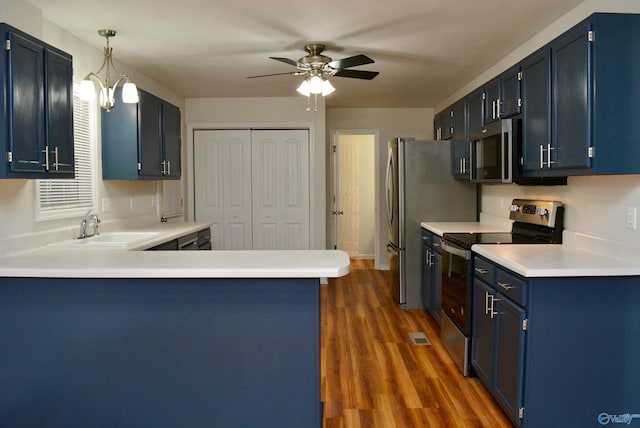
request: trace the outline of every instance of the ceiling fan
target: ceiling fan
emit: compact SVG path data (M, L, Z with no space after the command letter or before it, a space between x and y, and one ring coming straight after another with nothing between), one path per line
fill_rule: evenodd
M309 54L296 61L287 58L277 57L270 57L270 59L276 60L296 67L296 71L284 73L279 73L250 76L247 78L257 78L281 75L287 75L306 76L305 82L316 76L324 80L332 76L370 80L374 78L379 74L378 72L358 70L349 70L349 68L361 65L375 63L372 59L364 55L357 55L334 61L329 57L322 55L326 45L317 43L305 44L304 50Z

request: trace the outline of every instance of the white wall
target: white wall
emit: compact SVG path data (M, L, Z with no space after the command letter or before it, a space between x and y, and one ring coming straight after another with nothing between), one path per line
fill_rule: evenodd
M311 236L310 244L312 249L325 249L327 244L326 237L326 212L325 205L327 176L325 166L327 150L325 134L325 112L324 99L318 99L318 112L306 111L306 97L295 97L269 98L228 98L186 99L185 120L187 127L186 149L187 153L187 166L183 175L187 182L187 190L185 202L187 209L187 217L190 221L194 218L193 183L193 129L238 128L275 127L286 128L301 127L310 129L311 144L310 157L310 190Z
M0 221L3 226L0 230L0 254L32 246L31 242L41 242L62 236L66 239L71 237L74 230L79 227L80 219L73 219L35 222L35 188L36 180L14 179L2 179L0 183ZM74 73L74 82L79 83L86 74L99 68L103 58L102 48L95 48L52 23L43 19L40 10L24 0L0 0L0 16L1 20L73 55ZM103 220L102 230L108 230L110 222L135 221L140 219L157 220L157 207L152 206L152 198L158 197L158 181L133 182L129 181L115 181L103 182L99 177L98 200L107 197L111 199L111 210L107 212L100 211L100 215ZM118 41L117 37L111 41L119 72L126 73L142 88L177 105L184 111L184 99L169 89L152 80L147 76L117 61ZM97 176L102 177L100 132L98 132L98 165ZM130 209L130 198L134 198L134 210ZM95 39L100 38L96 30ZM100 125L98 112L98 130Z
M379 140L378 148L375 154L376 161L376 189L378 202L385 199L382 176L385 170L387 155L387 141L395 137L413 137L417 139L432 139L433 133L433 109L429 108L328 108L327 113L327 135L331 135L331 131L339 130L362 129L379 131ZM376 232L378 236L376 253L380 257L376 264L377 268L388 268L388 255L386 251L388 228L386 221L379 221L376 228ZM376 217L380 219L380 213L376 211ZM328 200L326 206L331 206Z

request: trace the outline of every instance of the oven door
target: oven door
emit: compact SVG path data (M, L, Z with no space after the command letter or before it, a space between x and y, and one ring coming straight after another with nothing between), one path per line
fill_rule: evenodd
M452 244L444 240L442 243L442 311L458 328L464 335L468 337L470 333L470 318L468 317L469 309L468 304L469 302L470 288L469 280L471 271L471 251Z

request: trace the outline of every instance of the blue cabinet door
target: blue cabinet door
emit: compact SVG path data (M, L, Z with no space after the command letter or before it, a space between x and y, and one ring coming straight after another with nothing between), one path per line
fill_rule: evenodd
M484 104L484 124L488 124L495 121L499 120L500 116L500 78L496 78L484 85L484 94L483 98Z
M180 111L177 107L167 103L163 103L163 150L164 154L163 159L164 164L163 169L165 178L180 178L181 174L181 138Z
M551 45L551 55L552 73L551 77L553 92L553 114L552 153L546 155L552 157L551 169L565 169L563 170L586 168L591 166L588 150L591 143L589 105L592 98L589 73L590 67L591 45L588 39L589 25L585 23L575 28L553 41Z
M521 86L523 105L522 142L522 158L521 162L523 174L531 176L540 175L542 168L543 159L539 155L551 145L550 132L550 87L549 52L547 48L543 48L521 62L522 74Z
M517 425L521 423L519 412L523 402L525 335L523 327L526 312L499 293L494 303L497 314L495 345L494 395L511 420Z
M488 303L490 296L494 296L495 290L483 282L474 277L472 296L472 327L471 364L475 370L477 375L486 387L491 389L493 385L492 375L493 367L494 325L491 315L488 310Z
M10 169L13 172L44 172L45 123L44 118L44 83L43 46L30 39L14 32L8 32L8 39L11 45L8 53L8 89L7 94L9 121L8 136L9 150L12 154Z
M520 66L518 65L508 70L500 76L500 100L498 112L501 119L511 117L521 113L521 106L520 85L521 79Z
M468 130L470 131L481 127L484 125L484 121L483 92L481 87L467 96L465 100L467 111Z
M465 111L465 103L462 98L451 107L451 120L452 130L451 134L452 144L452 175L458 179L469 179L469 153L468 130Z
M162 101L156 97L143 91L139 91L139 114L140 120L138 126L139 138L139 175L143 177L162 177L162 120Z
M48 48L45 52L46 110L45 120L46 124L46 141L47 141L49 173L59 175L63 174L68 175L74 173L74 146L73 123L73 69L71 57Z
M422 261L421 266L422 264L421 284L422 288L422 302L424 307L431 313L433 308L432 303L432 291L433 293L432 279L430 262L431 248L427 245L423 243L421 253Z

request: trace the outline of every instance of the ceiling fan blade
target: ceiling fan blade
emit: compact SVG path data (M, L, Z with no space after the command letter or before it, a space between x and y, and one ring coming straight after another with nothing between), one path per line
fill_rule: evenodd
M268 57L271 59L286 63L290 65L297 66L297 62L293 60L287 58L277 57Z
M376 77L380 72L369 71L357 70L340 70L334 74L334 76L341 77L354 78L361 79L370 80Z
M282 75L300 75L301 73L296 71L295 72L277 73L260 75L250 76L247 77L247 79L256 78L266 77Z
M329 66L335 69L343 69L361 65L374 63L374 60L366 56L361 54L362 55L358 55L337 60L328 63Z

